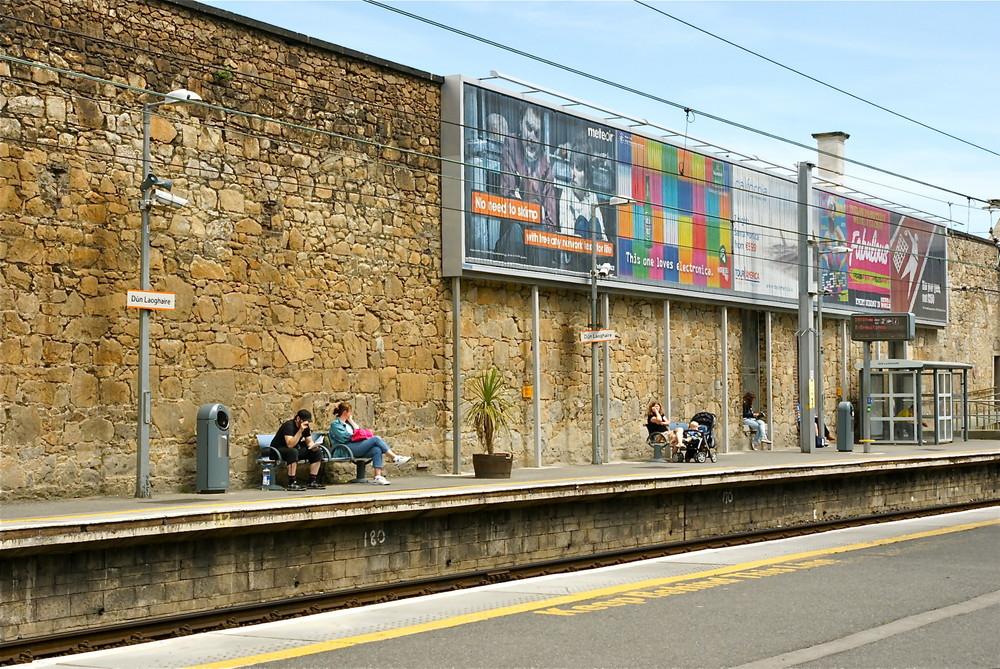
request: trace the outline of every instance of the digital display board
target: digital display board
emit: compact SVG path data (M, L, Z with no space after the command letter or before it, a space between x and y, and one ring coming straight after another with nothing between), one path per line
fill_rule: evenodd
M886 314L856 314L851 316L851 336L853 341L909 341L915 338L915 319L913 313L888 313Z

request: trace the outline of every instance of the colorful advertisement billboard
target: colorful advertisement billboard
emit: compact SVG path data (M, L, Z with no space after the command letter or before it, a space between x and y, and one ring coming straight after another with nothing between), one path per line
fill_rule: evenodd
M450 120L455 129L442 132L444 155L456 157L454 173L461 178L445 179L446 208L444 238L446 274L469 272L580 282L588 279L592 265L610 263L616 270L608 281L676 295L688 292L741 303L796 304L799 296L798 186L791 181L484 86L450 78L446 86L446 126ZM812 246L826 305L846 311L913 311L921 322L945 324L947 319L945 234L940 227L841 196L814 190L811 235L823 241Z

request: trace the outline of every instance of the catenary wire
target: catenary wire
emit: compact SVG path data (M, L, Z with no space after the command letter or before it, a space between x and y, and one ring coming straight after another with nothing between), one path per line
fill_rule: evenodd
M237 76L262 83L280 86L306 93L312 98L336 99L402 115L432 121L464 128L462 124L425 114L391 106L383 105L360 98L317 90L297 84L291 81L283 81L253 73L239 72ZM40 23L8 14L0 14L0 18L35 27L42 28L74 36L80 39L135 51L160 58L182 63L199 70L207 72L218 66L193 59L111 39ZM887 188L932 201L951 206L953 203L924 194L906 190L878 181L852 176L851 179ZM690 120L693 110L685 109L685 119ZM320 113L331 111L326 109L311 107L315 111ZM896 203L890 203L910 209L910 207ZM969 217L973 207L967 206ZM859 193L872 199L871 194ZM71 45L65 45L66 49L71 49ZM967 228L972 224L967 221ZM967 195L966 200L972 200Z
M1000 157L1000 153L937 128L845 90L761 54L664 11L642 0L632 0L637 4L731 46L825 87L909 122L946 137L996 156Z
M203 102L191 101L194 104L226 113L234 114L249 118L268 121L287 126L296 129L349 141L353 141L365 145L366 148L390 148L404 153L408 153L436 161L445 159L429 154L402 149L398 147L394 147L369 140L364 140L350 137L339 134L286 122L256 114L252 114L208 104ZM6 59L26 65L31 65L54 70L62 74L73 76L80 76L92 80L126 89L136 90L145 93L151 93L147 91L123 84L61 69L21 60L0 55L0 59ZM754 226L758 229L771 231L770 237L783 237L790 234L796 236L800 236L798 232L761 224L755 222ZM649 204L662 209L674 211L681 215L688 214L697 214L697 212L651 202ZM193 168L203 171L209 171L213 174L220 173L221 170L204 168ZM32 84L28 84L14 80L3 79L19 85L26 85L39 86ZM276 140L269 138L272 141L294 145L286 140ZM793 201L768 195L770 197L784 201L788 203L793 203ZM854 243L855 248L864 248L869 245ZM640 238L632 238L636 241L643 242L650 242L653 240L647 240ZM270 181L277 181L272 177L261 177L262 181L266 179ZM261 138L264 136L256 135L249 133L243 133L249 136ZM243 131L237 129L229 129L229 132L239 133ZM453 160L450 162L455 162L469 168L470 165ZM305 147L311 150L321 151L318 147ZM642 201L633 198L634 202L639 205ZM341 192L349 193L354 191L345 190ZM705 251L708 249L694 249L693 250ZM733 190L743 190L733 186ZM549 182L555 185L562 185L555 182ZM818 208L818 205L810 205L811 207ZM44 143L38 143L41 145L49 146ZM381 163L384 165L389 165L389 163ZM800 263L788 263L797 265ZM933 256L926 256L933 259ZM371 197L371 195L366 195L366 197ZM599 194L597 191L591 191Z
M93 40L122 48L137 50L142 53L171 59L205 71L209 70L216 65L208 65L202 62L173 54L169 54L104 38L95 37L76 32L7 15L0 14L0 18L6 18L39 28L46 28L86 39ZM284 82L258 75L240 73L240 76L308 93L313 97L324 97L344 100L384 110L390 109L397 113L410 115L416 118L421 118L463 127L462 124L446 121L437 117L380 105L356 98L334 94L321 94L317 95L317 91L289 82ZM851 178L889 188L893 187L883 183L853 177ZM903 191L916 196L939 202L943 201L921 194ZM896 203L888 203L899 208L912 209L914 208ZM322 113L331 110L313 108L313 110ZM692 113L693 110L685 108L686 115ZM964 196L971 204L972 196ZM874 197L865 193L858 193L866 197ZM970 217L972 206L968 206L969 213ZM953 221L957 224L962 225L957 221ZM936 190L940 189L932 186Z
M448 25L375 0L362 0L367 3L427 24L561 70L638 96L688 112L693 112L709 119L755 134L813 152L817 148L784 137L672 101L579 69ZM972 196L866 163L827 152L819 151L855 165L937 190L984 203L988 203L988 199Z

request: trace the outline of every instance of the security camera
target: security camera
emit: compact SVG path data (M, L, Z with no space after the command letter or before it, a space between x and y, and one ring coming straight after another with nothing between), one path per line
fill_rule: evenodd
M185 207L188 203L187 199L163 190L155 189L153 192L153 199L157 204L166 205L178 208Z
M609 263L605 263L597 267L597 275L600 277L608 277L614 273L614 266Z

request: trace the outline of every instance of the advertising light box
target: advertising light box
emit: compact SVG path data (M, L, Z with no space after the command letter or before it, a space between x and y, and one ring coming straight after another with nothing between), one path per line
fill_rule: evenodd
M650 292L762 305L796 305L800 294L797 183L697 152L459 77L449 77L444 88L442 138L444 189L443 241L445 275L458 276L470 273L532 281L587 283L593 262L614 265L614 275L600 281ZM811 232L825 241L810 248L827 309L848 312L913 312L922 323L943 324L947 322L946 239L941 227L838 195L814 190ZM849 252L832 252L843 244Z

